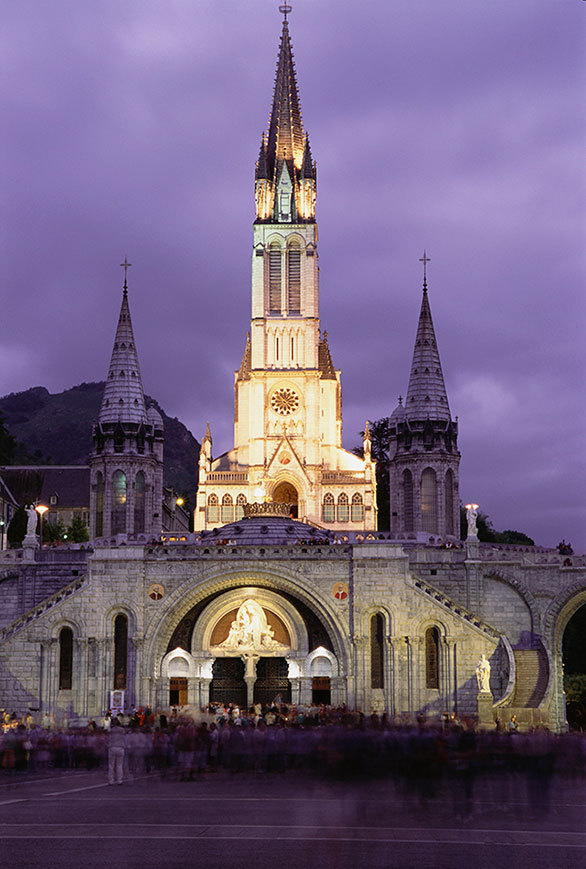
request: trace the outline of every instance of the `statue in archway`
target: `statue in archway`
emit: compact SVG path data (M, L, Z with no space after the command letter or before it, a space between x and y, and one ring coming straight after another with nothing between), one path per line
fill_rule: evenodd
M234 651L287 651L288 647L274 640L274 633L267 621L266 615L262 607L255 600L247 599L239 608L236 617L232 622L227 638L219 644L219 648Z

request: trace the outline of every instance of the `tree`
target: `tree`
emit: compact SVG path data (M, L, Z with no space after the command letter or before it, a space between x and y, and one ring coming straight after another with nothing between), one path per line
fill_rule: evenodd
M54 522L43 521L42 531L43 543L56 543L65 540L67 534L67 530L63 521L60 517Z
M488 515L479 511L476 522L478 538L480 542L490 542L507 544L528 545L534 545L534 541L527 535L522 532L511 530L507 530L500 532L495 530ZM466 510L464 506L460 504L460 537L464 540L467 536L467 527Z
M89 530L82 518L78 515L74 515L71 525L67 529L67 541L75 543L81 543L89 541Z
M4 418L0 413L0 465L10 465L14 460L17 448L17 443L15 438L8 431L6 427Z
M26 534L27 524L27 515L24 506L22 506L17 509L13 515L7 530L7 537L9 544L12 548L18 548L22 546L22 543Z
M378 518L378 530L390 531L390 496L389 463L390 421L389 416L373 422L369 423L371 442L371 454L376 463L377 500ZM353 448L353 453L363 458L363 446ZM363 441L364 438L364 430L360 434Z

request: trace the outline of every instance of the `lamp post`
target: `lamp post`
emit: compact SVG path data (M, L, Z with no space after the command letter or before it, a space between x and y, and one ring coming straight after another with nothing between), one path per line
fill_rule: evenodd
M39 513L40 517L40 549L43 545L43 520L44 514L50 509L46 506L40 504L35 506L35 510Z
M172 525L172 531L175 531L175 510L176 506L181 507L184 503L184 499L180 496L176 497L178 498L174 498L173 502Z

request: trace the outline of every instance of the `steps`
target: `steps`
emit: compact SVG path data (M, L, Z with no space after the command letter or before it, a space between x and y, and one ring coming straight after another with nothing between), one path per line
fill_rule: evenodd
M544 696L548 684L549 672L548 660L543 650L539 649L524 650L513 650L516 668L515 691L512 701L511 706L517 708L534 708L538 707Z

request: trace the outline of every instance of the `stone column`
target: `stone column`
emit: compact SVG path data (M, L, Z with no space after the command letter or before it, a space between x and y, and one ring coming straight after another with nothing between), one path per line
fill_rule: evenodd
M242 656L245 666L245 670L244 681L246 682L247 690L247 708L249 708L253 705L254 699L254 687L256 680L256 666L260 657L257 655L245 655Z
M395 654L394 639L392 636L385 636L385 672L384 676L385 696L385 704L387 712L394 717L397 706L395 688L396 690L395 679L395 662L394 658Z
M410 714L417 714L421 707L421 696L423 668L422 653L423 637L409 637L411 673L411 682L412 686Z
M302 705L311 705L312 693L312 676L303 676L299 678L299 703Z
M74 641L75 653L73 679L73 686L74 708L78 716L83 717L88 717L88 640L85 638L76 638Z
M370 668L366 666L366 654L368 643L368 637L355 634L352 639L354 650L354 670L355 674L354 693L355 693L354 704L356 708L361 710L367 715L371 710L366 708L366 702L370 692L370 683L367 684L366 672L370 673Z
M200 677L199 683L200 699L200 706L208 706L210 701L210 686L212 681L211 677Z
M136 706L145 705L148 701L146 694L146 688L143 682L143 663L144 637L134 636L131 639L134 650L134 675L132 690L133 695L126 700L129 707L133 702ZM128 686L130 688L130 679Z
M99 708L98 714L103 714L108 710L110 701L110 692L113 688L112 657L112 642L106 638L100 638L95 641L96 650L97 694L97 700Z

